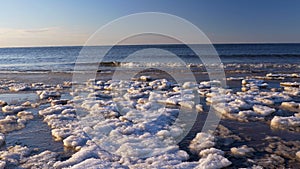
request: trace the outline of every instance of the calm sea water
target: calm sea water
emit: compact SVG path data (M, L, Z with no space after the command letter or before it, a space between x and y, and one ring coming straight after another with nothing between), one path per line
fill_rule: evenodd
M54 71L61 72L72 71L82 48L83 47L35 47L33 48L0 48L0 71L5 71L9 72L12 71L20 72L29 71ZM295 64L300 63L300 44L227 44L225 45L219 44L214 46L220 56L221 60L224 64L235 63L265 63L288 64ZM138 51L145 49L153 49L153 48L165 50L175 54L181 58L186 64L198 64L198 59L195 55L187 46L181 45L132 45L128 46L117 46L112 48L106 55L101 66L116 66L123 62L128 62L125 58L134 53L139 57ZM158 65L163 58L166 63L173 63L174 60L170 57L168 53L163 53L152 50L154 52L147 53L147 59L152 62L158 61ZM84 54L87 59L86 63L93 58L97 57L98 51L104 51L108 47L88 47L89 51ZM204 45L197 45L201 50L205 50L206 46ZM165 66L172 66L172 64L165 64ZM134 62L136 64L134 59L129 62Z

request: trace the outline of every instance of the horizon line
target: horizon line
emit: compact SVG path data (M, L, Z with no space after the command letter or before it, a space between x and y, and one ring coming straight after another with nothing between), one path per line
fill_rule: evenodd
M187 44L177 43L149 43L145 44L141 43L142 44L120 44L116 45L108 44L102 44L88 45L91 47L99 47L104 46L102 47L109 46L136 46L159 45L209 45L209 43L194 44L194 43ZM300 44L300 42L217 42L215 43L211 43L211 45L252 45L259 44L257 45L275 44ZM75 45L45 45L37 46L39 45L33 46L0 46L0 50L2 48L38 48L57 47L83 47L86 45L81 45L77 44Z

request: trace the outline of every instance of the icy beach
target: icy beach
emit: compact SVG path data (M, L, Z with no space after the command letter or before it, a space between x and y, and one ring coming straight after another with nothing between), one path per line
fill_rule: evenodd
M47 79L23 80L23 76L16 76L15 80L2 79L1 83L0 150L0 168L204 168L274 168L287 167L294 168L299 166L300 140L300 120L299 77L294 74L281 74L249 75L227 77L228 86L224 88L220 86L218 81L208 81L203 79L196 82L186 82L182 84L178 84L171 79L149 76L145 74L127 81L102 79L91 79L83 83L77 84L70 82L67 75L51 75L61 80L52 81L47 83ZM202 131L203 124L209 113L213 113L222 119L214 131ZM175 120L183 113L188 117L196 111L195 124L189 129L186 121ZM183 135L185 136L179 143L177 138ZM73 85L77 86L74 91Z

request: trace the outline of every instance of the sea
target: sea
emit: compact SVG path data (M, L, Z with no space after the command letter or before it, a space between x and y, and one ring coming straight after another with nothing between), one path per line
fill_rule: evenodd
M99 64L99 67L105 68L118 67L118 66L129 67L136 66L142 64L147 66L160 65L165 67L192 66L202 65L201 60L199 63L199 58L187 45L171 44L166 44L162 45L126 45L109 47L111 46L90 46L86 47L80 46L56 47L37 47L15 48L0 48L0 73L19 72L73 72L75 65L79 65L83 66L82 70L89 64ZM297 69L300 62L300 44L217 44L213 45L221 62L225 65L233 65L236 67L247 64L258 65L269 68L273 66L283 65L288 69L290 68ZM209 45L193 45L201 50L205 50ZM97 58L100 54L104 57ZM133 55L135 57L129 57Z

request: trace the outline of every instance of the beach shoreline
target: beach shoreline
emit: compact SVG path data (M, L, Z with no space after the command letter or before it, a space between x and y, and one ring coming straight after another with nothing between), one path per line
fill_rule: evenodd
M263 159L273 159L269 155L277 152L268 152L265 148L269 145L262 144L263 140L273 138L266 143L273 144L292 144L297 147L300 147L300 142L296 139L300 137L300 133L275 129L271 129L270 124L272 117L283 113L283 109L279 106L269 106L275 108L279 111L274 115L264 118L257 116L256 119L251 117L243 119L228 117L232 115L230 112L225 112L225 118L220 121L220 125L215 132L214 136L218 140L214 147L219 149L225 152L225 156L236 166L244 167L253 165L247 159L253 157L258 165L266 166L277 166L274 164L264 164ZM60 94L60 99L66 99L72 102L76 101L75 97L69 94L73 92L70 86L63 86L67 82L72 82L73 73L56 73L51 72L47 73L10 73L0 74L0 79L5 82L5 79L14 80L8 86L21 84L30 86L43 84L49 87L48 89L41 87L41 89L32 87L30 90L18 91L13 91L5 90L0 93L5 94L20 95L25 94L25 99L14 102L14 105L20 105L32 94L39 90L44 91L58 91ZM226 72L227 78L227 90L232 90L232 94L236 96L236 93L241 92L241 88L246 87L242 84L244 79L256 79L253 90L251 86L246 90L260 91L260 93L269 92L274 89L283 92L280 82L300 82L300 78L294 77L289 73L285 74L267 74L270 72L255 72L257 73L246 72L243 74L234 72ZM197 121L187 136L178 144L180 149L189 153L190 162L194 162L200 159L189 147L191 142L196 137L197 133L201 133L201 129L207 116L207 112L211 109L211 105L207 104L207 96L201 96L204 113L198 114ZM49 146L42 145L36 146L38 139L33 142L29 139L25 140L18 140L20 145L40 149L33 154L37 154L47 150L59 153L61 158L72 159L71 155L77 151L80 152L80 149L73 151L69 151L65 145L56 143L61 143L61 141L55 141ZM30 132L36 131L26 128L27 127L34 127L44 120L38 113L46 109L50 106L51 100L40 100L36 98L31 100L32 104L39 104L38 109L33 107L28 110L34 111L35 122L29 122L30 125L24 127ZM176 82L169 73L153 70L148 70L143 72L138 73L133 79L139 81L139 77L150 77L146 81L153 81L165 78L174 84ZM16 140L12 139L19 136L24 137L23 129L15 131L9 132L7 134L6 146L13 146L16 144ZM240 155L234 155L231 149L243 145L255 148L255 150L246 156ZM96 81L109 82L113 75L114 71L104 73L100 71L96 77ZM206 72L193 72L198 84L209 80ZM288 167L292 167L300 164L293 155L292 159L285 157L283 158ZM45 137L45 133L51 134L51 129L38 132L35 134ZM266 89L258 87L256 85L260 85L260 80L269 85ZM186 81L184 72L177 71L183 81ZM260 133L252 133L258 129ZM5 152L6 145L1 149ZM227 137L226 132L232 133ZM289 111L286 112L291 115L294 114ZM206 88L201 89L205 91L209 88L204 87ZM296 97L294 101L300 101ZM252 156L254 154L258 155L260 156ZM287 150L279 150L282 151L289 151Z

